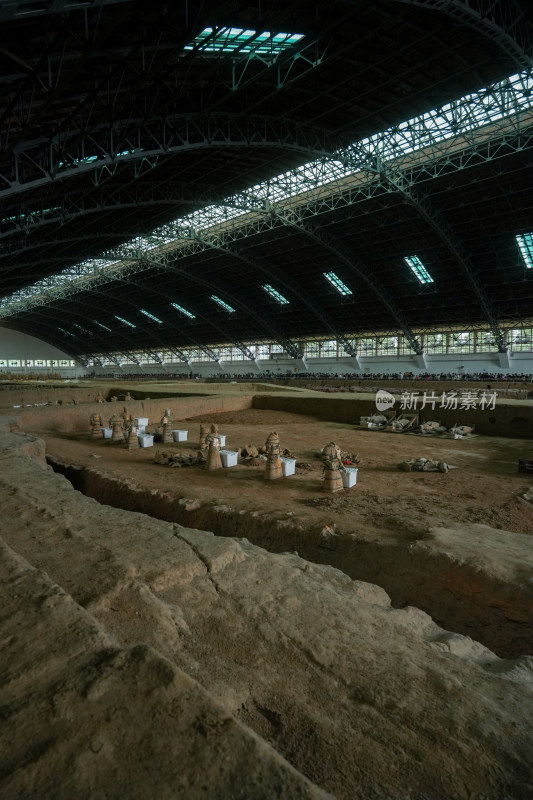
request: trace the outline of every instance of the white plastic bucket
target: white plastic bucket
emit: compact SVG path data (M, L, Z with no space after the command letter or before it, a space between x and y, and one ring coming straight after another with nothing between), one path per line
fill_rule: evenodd
M358 469L354 468L346 467L344 472L342 474L343 488L350 488L356 485L357 479L357 475Z
M237 452L224 450L220 450L220 454L223 467L231 467L237 465L238 460L238 456Z
M187 437L188 431L186 430L173 430L172 432L173 438L175 442L186 441L187 441Z

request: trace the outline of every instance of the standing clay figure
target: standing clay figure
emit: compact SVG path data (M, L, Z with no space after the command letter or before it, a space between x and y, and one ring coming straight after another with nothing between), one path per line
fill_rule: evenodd
M322 460L324 476L324 491L329 492L335 492L343 490L343 485L341 472L345 472L340 455L340 450L335 443L330 441L322 450Z
M104 403L105 401L105 399L101 392L99 391L95 399L96 402L99 403Z
M101 438L102 424L102 419L100 415L93 413L90 418L91 430L91 438Z
M135 424L133 416L131 414L124 423L124 432L127 433L127 437L126 444L128 451L131 451L139 448L139 444L137 434L137 428Z
M133 398L130 393L129 391L125 394L124 400L126 402L133 400Z
M109 427L112 427L112 433L111 442L121 442L124 440L123 435L123 425L124 421L123 416L118 414L114 414L109 421Z
M172 431L173 421L171 417L171 413L170 409L165 409L163 417L161 418L162 434L162 443L167 444L172 443L173 439L172 435Z
M218 424L213 423L213 424L210 425L210 432L218 436Z
M207 459L205 468L208 470L213 470L222 468L222 462L220 454L220 439L214 432L210 432L206 435L205 444L208 450L207 455Z
M207 425L201 424L200 425L200 450L204 450L206 447L206 439L207 435L210 431L209 427Z
M265 444L265 450L267 458L265 473L265 479L276 479L282 477L282 470L280 458L280 445L278 433L274 431L269 434Z

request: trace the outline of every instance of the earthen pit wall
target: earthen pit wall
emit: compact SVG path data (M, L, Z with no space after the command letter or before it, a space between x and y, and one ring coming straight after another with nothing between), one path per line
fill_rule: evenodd
M363 388L378 387L387 391L389 386L402 391L415 392L435 392L440 395L443 391L462 391L472 389L477 391L502 392L511 389L521 390L533 394L533 382L505 381L496 381L487 377L487 381L464 380L444 380L440 381L420 379L367 379L360 380L355 377L346 379L327 379L321 378L313 379L312 372L304 378L278 378L274 379L276 384L286 386L303 388L307 387L342 388L359 387ZM490 391L486 388L490 386Z
M190 417L204 416L207 422L211 414L248 409L252 407L252 395L218 395L196 396L163 398L110 403L93 403L81 405L34 407L13 410L9 416L21 431L52 431L65 432L88 431L90 427L90 416L94 413L99 413L105 426L113 414L122 412L124 405L133 417L148 417L151 424L160 420L166 407L170 408L174 420L178 421Z
M289 519L279 519L272 515L194 501L156 492L89 468L67 465L49 457L53 469L68 478L74 488L101 503L125 510L146 513L155 518L180 524L185 527L211 531L218 536L245 538L254 544L274 553L297 552L299 556L314 563L336 567L353 579L377 584L388 593L394 607L415 606L424 610L443 628L475 638L502 658L515 658L525 654L533 655L533 594L530 586L512 581L506 582L486 572L477 564L466 564L451 554L432 547L431 539L417 542L423 547L413 548L411 543L394 544L368 541L351 534L344 535L295 523Z
M445 427L450 427L456 423L470 425L475 425L475 432L481 434L514 438L533 438L533 405L528 401L498 401L494 410L476 408L467 410L448 410L440 409L437 402L435 410L429 407L420 411L420 420L439 420ZM348 424L358 423L360 416L377 413L373 395L367 399L357 398L342 394L333 396L277 395L254 395L252 407L258 409L268 409L309 415L321 419ZM400 406L396 402L396 410Z

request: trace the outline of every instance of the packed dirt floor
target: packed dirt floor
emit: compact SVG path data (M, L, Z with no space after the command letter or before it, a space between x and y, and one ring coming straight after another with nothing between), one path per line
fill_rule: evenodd
M0 692L6 752L0 771L0 795L8 800L94 798L253 800L332 797L347 800L531 800L533 790L533 476L517 473L518 458L531 458L533 440L479 436L466 441L357 430L354 425L269 409L248 408L174 419L174 428L188 429L188 441L132 451L91 435L82 409L73 406L56 415L62 426L38 425L38 410L29 429L0 416L0 455L2 639L6 657L0 667ZM266 482L262 466L239 466L210 472L198 467L171 468L153 463L157 451L196 453L200 423L217 423L229 449L263 444L272 429L298 460L297 475ZM324 493L319 451L330 439L359 458L356 486L333 495ZM445 474L401 472L397 463L421 455L459 467ZM69 427L69 413L79 421Z
M533 534L533 508L522 496L533 484L530 477L517 471L518 460L532 455L533 441L481 436L466 440L444 439L358 430L354 425L322 421L303 415L274 410L246 409L175 420L175 427L188 429L188 441L164 445L156 440L153 447L130 452L103 439L91 439L89 431L64 434L36 430L28 431L45 439L48 455L53 459L83 466L162 492L264 513L289 513L304 524L336 525L339 532L356 534L364 538L400 541L418 538L427 531L428 525L446 525L456 522L475 522L525 534ZM248 442L260 448L273 429L279 434L282 449L288 448L305 467L296 469L296 474L276 481L264 481L264 466L251 467L243 465L209 472L199 467L175 469L154 464L154 454L163 451L197 454L200 423L218 423L220 433L227 434L225 449L243 448ZM359 454L357 486L334 494L324 494L322 468L319 452L332 439L344 451ZM401 472L398 463L420 456L446 462L459 468L445 473Z

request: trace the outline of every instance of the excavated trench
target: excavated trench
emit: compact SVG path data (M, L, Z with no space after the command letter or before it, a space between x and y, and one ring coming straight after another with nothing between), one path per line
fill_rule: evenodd
M416 546L421 540L398 544L367 541L352 534L338 534L332 529L320 527L312 528L295 523L288 514L265 514L180 498L138 486L85 467L66 464L47 456L47 461L54 471L66 477L75 489L105 505L146 514L158 519L212 532L216 535L249 539L252 543L274 553L297 552L303 559L337 568L354 579L379 585L388 593L394 607L415 606L425 611L444 629L460 633L480 642L502 658L515 658L525 654L533 655L532 627L533 617L533 600L522 593L518 584L500 581L471 565L462 563L447 554Z

